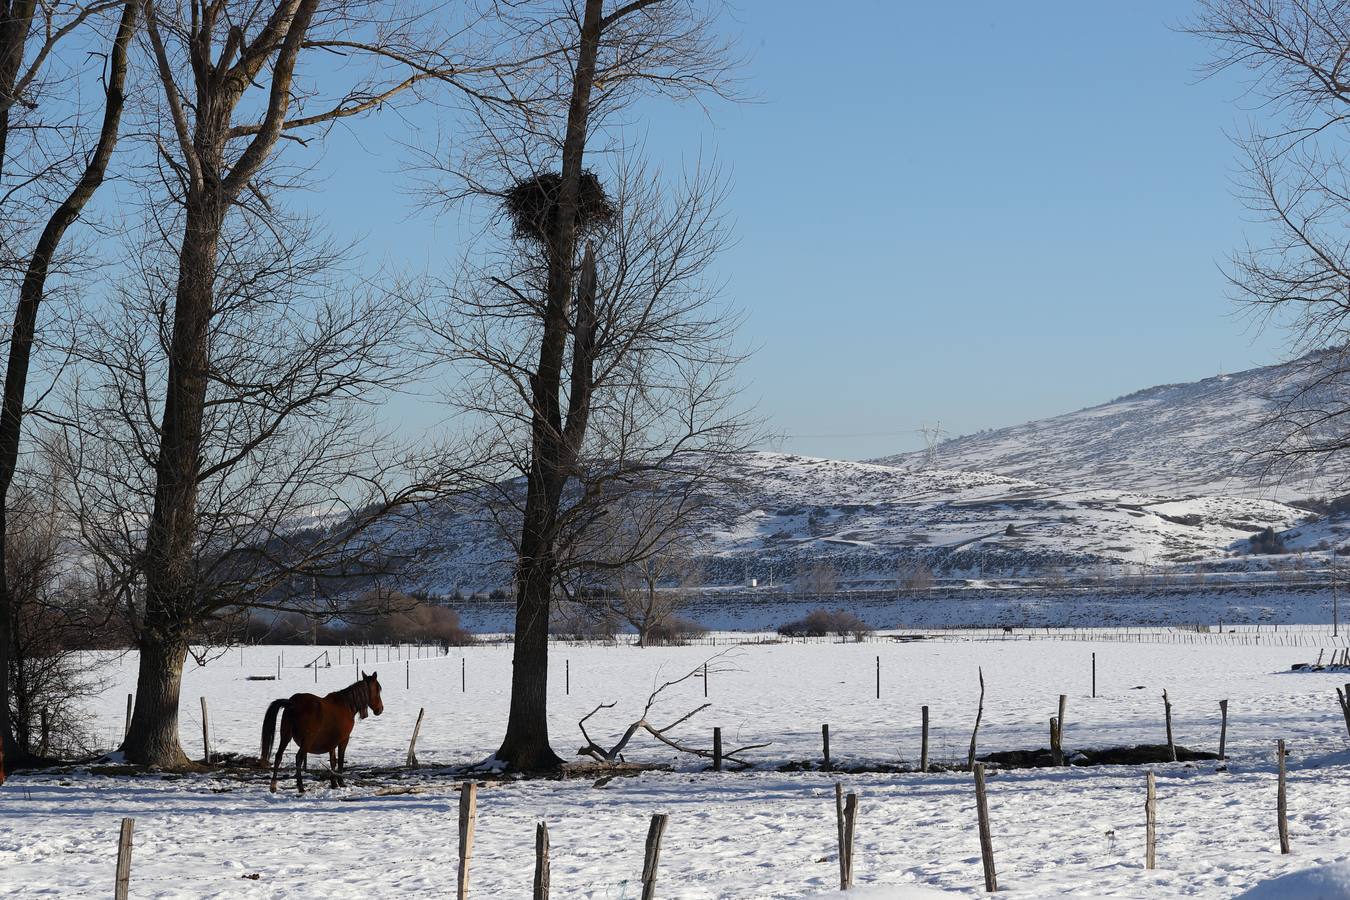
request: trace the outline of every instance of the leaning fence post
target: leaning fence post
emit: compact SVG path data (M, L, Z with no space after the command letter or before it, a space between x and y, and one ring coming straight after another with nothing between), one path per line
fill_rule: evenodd
M655 886L660 855L661 841L668 822L668 814L654 814L651 819L645 847L644 864L642 876L642 900L654 900L655 894Z
M1145 806L1146 822L1146 869L1151 870L1155 868L1156 860L1156 781L1154 772L1150 771L1146 773L1146 802Z
M991 832L987 803L984 766L982 763L975 763L972 767L974 778L976 794L979 838L980 842L986 892L994 892L998 890L996 873L993 856Z
M549 834L546 822L540 821L536 827L535 858L535 868L533 888L533 900L548 900L550 891L550 883Z
M921 708L922 728L920 770L920 772L928 772L928 748L929 726L929 707L926 705Z
M478 784L472 781L461 784L459 808L459 867L457 881L457 900L468 900L469 868L472 852L476 820L476 799Z
M407 754L406 763L409 768L418 766L418 761L415 752L415 748L419 734L425 711L425 708L419 708L419 713L416 720L409 747Z
M204 763L208 765L211 763L211 755L209 741L208 710L206 696L201 696L200 701L202 716L202 732L204 752Z
M133 840L134 818L127 817L122 819L119 837L115 884L115 900L128 900L129 886Z
M1277 806L1278 828L1281 854L1286 855L1290 853L1290 847L1287 817L1286 785L1286 748L1284 740L1279 740L1277 745L1278 761L1278 785Z
M1226 747L1226 736L1228 712L1228 699L1219 700L1221 715L1221 730L1218 755L1221 762L1226 759L1225 751Z

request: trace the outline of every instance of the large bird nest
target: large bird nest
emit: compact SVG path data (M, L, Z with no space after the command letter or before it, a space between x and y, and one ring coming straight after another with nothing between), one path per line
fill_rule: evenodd
M506 192L503 198L503 204L512 223L514 236L546 242L556 214L562 178L560 173L546 172L523 179ZM599 180L590 170L581 172L579 188L578 232L582 234L611 225L618 214L607 196Z

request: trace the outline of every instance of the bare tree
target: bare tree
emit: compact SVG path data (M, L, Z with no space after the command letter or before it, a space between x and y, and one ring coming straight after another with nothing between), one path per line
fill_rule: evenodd
M17 297L8 343L0 415L0 545L8 546L9 526L8 495L18 467L28 383L42 305L62 241L103 182L119 134L125 98L129 48L137 26L140 0L84 4L36 3L31 0L0 0L0 271L18 276ZM71 91L60 88L60 76L48 80L56 52L68 37L106 11L121 11L104 69L103 113L100 127L91 139L77 108L72 111ZM14 601L5 553L0 555L0 752L8 748L11 765L24 757L27 742L17 743L9 716L10 654L16 643ZM20 222L42 223L30 250L17 248L33 236ZM41 106L68 110L53 121L34 113ZM6 157L9 152L18 154L17 166Z
M288 139L301 146L322 136L332 122L414 98L427 86L449 85L472 99L514 72L513 64L473 64L455 47L471 24L443 21L444 4L392 4L368 0L187 0L166 6L146 0L146 29L164 115L150 124L172 214L157 215L154 223L176 248L165 290L174 299L163 320L162 416L145 433L153 464L152 495L138 568L144 580L138 634L140 661L136 706L123 751L137 762L172 765L183 762L176 726L181 665L204 606L199 597L203 490L215 478L225 492L234 484L218 467L269 466L276 461L268 449L299 439L285 424L303 422L314 408L361 393L373 378L354 367L393 350L367 341L364 323L340 314L334 322L315 317L303 343L316 350L315 362L329 367L294 373L290 361L251 398L250 383L225 378L218 341L229 333L219 322L232 305L222 301L221 266L232 252L229 228L266 230L276 207L276 193L286 186L275 169L278 147ZM210 416L238 414L250 439L221 447L216 463L207 462ZM284 488L316 475L293 463L277 463L294 475L271 483L287 505L300 494ZM328 352L354 339L359 349L350 363ZM236 398L224 408L211 398L213 388L226 390ZM322 485L333 457L310 463ZM265 530L251 535L294 544ZM267 303L243 290L244 303ZM256 333L233 335L240 342L261 337ZM282 385L301 385L295 398ZM335 371L336 387L323 382ZM292 444L301 459L314 459ZM237 356L255 355L247 346Z
M101 663L81 651L90 648L90 635L104 633L109 618L106 608L97 601L96 581L89 578L77 551L72 528L58 501L63 475L45 453L44 462L13 490L9 510L14 527L8 532L4 549L12 625L8 637L9 712L14 729L14 759L59 757L88 752L94 746L88 723L87 702L102 688Z
M468 373L455 401L487 422L482 441L490 473L517 471L521 479L489 478L483 487L488 507L517 551L516 665L513 670L513 717L499 759L520 770L556 766L542 716L550 604L556 594L576 596L663 552L705 506L704 492L722 473L726 459L752 440L748 420L735 411L732 371L740 356L730 348L734 326L704 275L726 237L714 214L718 195L712 182L696 179L670 198L639 170L619 170L612 226L591 234L575 304L564 310L564 357L553 370L533 360L549 330L548 260L525 240L508 245L495 266L481 272L452 302L458 314L430 324ZM556 394L542 389L552 377Z
M1236 139L1245 164L1245 202L1256 218L1269 226L1262 242L1251 244L1233 255L1228 275L1237 299L1261 321L1286 326L1295 350L1305 354L1298 368L1272 398L1275 411L1256 436L1262 456L1277 475L1310 470L1343 485L1347 477L1346 451L1350 449L1350 217L1350 170L1345 151L1350 115L1350 4L1341 1L1308 3L1297 0L1202 0L1199 13L1186 29L1209 40L1217 51L1209 71L1244 70L1251 76L1251 95L1257 98L1266 118Z
M494 422L498 460L523 475L526 484L519 505L512 696L508 724L496 759L517 770L553 769L562 762L549 744L547 710L549 607L561 577L559 548L571 519L584 518L596 505L568 505L567 498L605 492L629 477L714 441L720 426L707 412L725 402L726 375L709 380L708 373L719 369L725 328L685 287L701 274L721 235L707 190L693 190L661 216L639 215L653 208L647 179L620 179L608 192L587 165L588 147L617 133L614 116L646 94L689 100L726 91L729 60L726 43L714 33L712 13L690 0L551 0L532 4L497 4L499 27L521 50L513 55L547 61L511 83L512 102L478 105L480 137L445 199L492 195L507 201L516 237L493 271L483 273L478 294L463 298L475 315L461 327L443 327L454 354L478 364L487 376L466 405ZM670 398L683 393L686 416L676 416ZM643 440L628 448L625 435Z

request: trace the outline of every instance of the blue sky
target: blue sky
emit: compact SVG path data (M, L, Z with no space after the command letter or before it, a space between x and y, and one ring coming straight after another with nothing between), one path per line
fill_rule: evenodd
M1259 237L1234 195L1236 157L1227 136L1254 114L1237 78L1198 79L1209 48L1174 29L1190 8L1181 2L962 2L742 0L726 24L751 57L743 75L754 103L713 105L710 113L651 103L633 123L636 135L667 168L713 155L732 176L729 206L738 241L719 264L729 298L747 312L745 343L756 350L744 371L748 399L785 438L777 447L813 455L866 458L921 446L920 426L938 422L952 435L1076 409L1155 383L1190 380L1276 361L1286 352L1279 332L1258 333L1230 304L1221 265L1248 232ZM445 271L464 249L457 221L410 213L399 164L398 129L377 118L334 138L317 167L319 189L305 201L335 224L368 234L371 253ZM403 399L397 415L415 423L445 414Z

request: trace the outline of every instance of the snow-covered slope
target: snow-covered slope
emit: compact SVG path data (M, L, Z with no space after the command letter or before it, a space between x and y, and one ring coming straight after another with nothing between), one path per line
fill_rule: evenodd
M1191 383L1154 386L1097 406L1046 419L956 438L936 445L931 458L924 452L898 454L876 462L912 469L927 467L986 472L1031 479L1062 487L1261 497L1285 500L1325 495L1341 471L1301 472L1271 471L1265 462L1251 459L1252 451L1265 445L1270 433L1261 428L1279 403L1316 376L1325 355L1315 354L1288 363L1208 378Z
M1290 551L1325 550L1350 538L1350 521L1320 521L1291 501L1333 494L1336 470L1275 480L1247 454L1272 405L1304 383L1323 358L1315 357L1191 383L1150 388L1099 406L1032 423L952 440L938 446L934 458L909 453L868 464L764 452L744 454L731 463L724 482L711 487L700 539L706 579L712 585L797 583L807 571L829 569L824 578L840 586L893 585L904 571L922 570L963 578L1037 576L1068 569L1078 574L1197 563L1212 567L1243 567L1257 560L1247 555L1249 536L1269 526L1285 534ZM422 555L418 584L436 592L479 591L509 585L512 552L485 515L462 503L433 510L424 525L435 550Z
M1041 574L1066 567L1082 571L1095 567L1217 561L1245 550L1246 539L1268 525L1282 531L1307 519L1306 512L1274 501L1244 497L1199 497L1183 493L1142 493L1105 489L1065 489L1024 479L986 473L939 470L907 471L892 466L755 452L736 459L725 483L712 488L701 537L703 563L710 584L743 584L752 578L777 584L796 580L806 570L826 566L838 584L893 583L902 570L917 567L966 577ZM477 591L508 584L511 551L482 519L463 509L431 515L426 526L437 534L443 547L422 562L423 585L436 592Z

